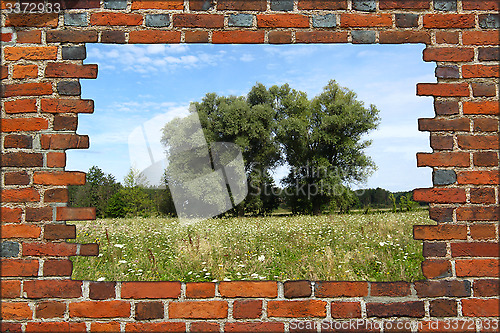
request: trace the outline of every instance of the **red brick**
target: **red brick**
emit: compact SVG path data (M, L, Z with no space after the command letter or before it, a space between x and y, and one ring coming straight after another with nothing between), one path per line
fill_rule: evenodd
M233 282L221 282L219 285L219 292L222 297L260 297L273 298L277 297L277 282L271 281L256 282L250 281L237 281Z
M91 243L89 244L81 244L80 247L80 256L97 256L99 253L99 244Z
M112 318L129 317L131 307L129 302L117 300L111 301L84 301L72 303L69 304L69 314L70 318L76 317L89 318Z
M309 20L308 16L304 15L296 14L258 14L257 17L257 26L260 28L288 28L286 27L295 28L305 28L309 27Z
M224 10L247 11L265 11L267 6L266 0L247 0L243 1L237 0L217 0L217 10Z
M179 43L181 38L181 33L178 31L131 31L129 34L129 43L133 44L134 43L150 43L148 44L155 43Z
M54 171L48 172L38 171L34 173L33 180L34 184L45 185L85 185L85 172L78 172Z
M444 242L423 242L423 251L422 255L425 257L445 257L447 254L447 244Z
M451 251L452 257L499 257L500 253L499 243L473 242L475 243L451 243Z
M54 168L62 168L66 166L66 154L63 152L50 152L46 154L47 163L47 167Z
M120 44L124 44L126 39L125 36L125 32L123 31L103 31L101 34L101 38L100 42L103 43Z
M145 9L155 9L176 10L180 10L184 9L184 1L182 0L157 1L149 0L133 0L132 3L132 10Z
M135 310L135 319L138 320L164 319L164 307L163 302L159 301L155 301L153 302L140 302L136 303Z
M371 282L371 296L382 296L401 297L410 295L410 284L406 282Z
M68 192L67 188L57 188L53 189L50 189L45 191L44 196L44 202L68 202L69 198L68 196Z
M41 31L39 30L28 30L26 31L18 31L17 34L17 43L27 43L40 44L41 42Z
M0 192L0 198L2 202L31 202L40 200L40 196L38 192L33 188L24 188L20 189L2 189Z
M430 33L423 31L381 31L379 37L379 43L383 44L386 43L394 44L415 43L419 43L430 44Z
M181 322L144 322L142 323L135 322L131 323L126 323L125 330L127 332L185 332L186 330L185 323Z
M12 41L12 38L13 34L11 33L1 33L0 38L0 42L8 42Z
M66 310L66 304L63 302L47 301L45 302L41 302L37 304L36 305L36 318L60 318L64 317L64 314Z
M476 118L475 120L474 118L474 123L473 130L477 132L494 132L498 131L499 126L499 122L497 119L489 118Z
M459 42L459 33L457 32L443 31L437 31L436 34L436 43L441 44L458 44Z
M497 101L482 101L478 102L463 102L463 110L464 114L472 114L493 115L499 115L500 111L499 106Z
M442 101L436 100L434 102L434 107L436 115L449 115L458 114L459 112L458 101L456 100L446 100Z
M226 318L228 313L228 305L226 301L183 301L181 302L173 302L169 303L169 318L176 318L199 319L215 319Z
M116 283L114 282L90 282L89 285L89 298L95 300L97 300L112 299L116 297L115 289Z
M103 13L92 13L90 17L90 25L107 26L135 26L143 24L143 16L138 14L114 13L107 12Z
M474 57L474 48L441 47L427 47L423 52L423 60L428 62L431 61L448 61L459 62L472 61Z
M316 282L315 289L315 296L320 298L325 297L351 297L368 296L368 282L349 282L339 281L337 282Z
M21 289L21 281L17 280L2 280L1 284L0 285L2 298L16 298L20 297Z
M366 306L367 316L370 317L418 317L424 317L425 313L424 308L424 302L420 301L410 301L412 302L388 303L367 303Z
M2 324L1 329L2 327L2 331L7 332L22 332L22 328L21 323L9 322L3 321ZM4 2L1 2L1 5L4 5Z
M26 213L25 220L29 222L51 221L52 221L53 209L52 207L45 207L35 208L27 207L26 209Z
M42 149L87 149L89 146L89 139L87 135L65 134L49 134L41 136L41 145Z
M24 290L27 294L27 298L77 298L82 296L82 281L64 280L31 280L24 282Z
M283 31L270 31L268 34L268 40L269 44L287 44L291 43L292 39L292 37L291 32Z
M99 8L100 6L100 1L98 0L56 0L56 1L61 3L61 8L64 9L86 9Z
M4 110L8 113L30 113L37 112L36 100L34 99L17 99L19 100L10 101L6 101L4 105Z
M61 42L82 43L94 43L98 41L98 31L87 31L65 30L56 30L54 31L47 31L46 38L47 42Z
M8 67L4 66L0 66L0 79L2 80L7 79L9 74L8 73Z
M8 47L4 48L4 56L7 61L17 61L21 59L30 60L53 60L57 59L57 46L44 46L42 47Z
M432 28L445 29L452 28L456 29L463 28L473 28L475 25L475 19L473 14L426 14L423 18L423 24L424 28Z
M47 119L41 118L13 118L9 119L3 119L0 125L0 131L4 132L33 131L38 131L44 129L48 129L48 123Z
M215 283L209 282L199 282L197 283L194 282L190 283L186 283L186 297L189 298L210 298L215 297Z
M417 153L417 166L420 167L426 166L437 167L435 166L451 167L455 166L460 167L466 167L470 166L469 153L461 152L437 152L433 153Z
M94 220L96 217L96 211L94 207L82 207L84 208L76 207L56 207L56 221L73 221L90 220Z
M38 260L24 259L0 259L0 276L5 277L22 277L37 276L39 267ZM26 291L26 284L23 290Z
M422 96L428 96L451 97L465 97L469 96L469 87L467 83L417 83L417 95Z
M311 317L326 317L326 308L327 302L319 300L308 300L286 301L272 301L268 301L267 307L268 311L268 317L286 317L290 318Z
M331 314L332 318L361 318L361 307L360 302L353 302L335 301L331 301Z
M22 209L20 208L15 208L1 207L0 210L0 220L1 222L12 223L16 223L21 221L22 215ZM3 202L3 198L2 196L2 200Z
M224 15L204 14L174 14L173 17L173 27L196 28L222 28L224 25Z
M121 297L124 298L128 298L143 299L152 298L156 299L161 298L178 298L180 295L180 291L181 287L180 282L122 282Z
M467 239L467 226L465 225L442 224L438 225L413 225L413 236L415 240L442 240L463 239L463 240Z
M5 22L5 26L26 27L57 27L58 23L58 13L48 13L46 14L8 14Z
M51 113L93 113L94 109L94 104L93 100L66 99L41 99L41 111Z
M439 150L452 150L454 145L453 136L449 135L437 135L433 133L431 133L430 139L430 143L431 149L432 147L434 151Z
M320 31L296 31L296 43L347 43L348 37L347 32Z
M455 300L449 299L438 299L436 300L431 300L430 303L430 315L433 317L456 317L458 312L457 311L457 303Z
M382 9L429 9L429 2L426 0L407 0L403 1L397 0L380 0L379 4L379 8Z
M418 119L419 131L470 131L470 119L463 117L459 118L449 119L423 118Z
M49 78L80 78L95 79L97 76L97 65L93 64L86 65L82 65L62 63L56 63L52 62L47 64L45 71L45 76Z
M500 184L499 174L498 169L494 171L462 171L457 173L457 183L460 184L489 185L496 185Z
M475 239L489 239L496 238L495 224L476 224L470 226L470 233L472 238Z
M462 40L464 45L496 45L500 44L498 33L498 31L491 30L493 31L463 31L462 36Z
M71 276L73 267L72 261L68 259L59 260L55 259L46 259L44 263L43 270L43 276Z
M27 302L0 302L0 308L2 315L2 320L14 320L31 319L33 314L33 313Z
M390 14L350 14L341 14L340 17L341 27L368 27L372 28L377 27L392 27L392 18Z
M470 201L471 203L480 204L482 203L487 204L494 204L495 202L495 189L493 188L471 188L470 191Z
M499 267L500 261L497 259L456 259L455 265L456 273L458 277L499 277Z
M2 238L6 239L11 238L38 238L41 233L41 228L37 226L29 224L6 224L2 226Z
M496 279L482 279L478 280L475 280L473 284L474 296L477 297L482 297L499 296L500 294L500 280Z
M458 142L458 146L462 149L486 149L484 150L493 149L499 149L499 143L498 136L494 135L457 135Z
M477 299L471 298L473 299L462 299L462 311L464 316L473 317L500 317L500 304L498 299Z
M256 319L261 317L262 311L262 300L236 300L233 305L233 318L238 319Z
M462 221L498 221L500 217L499 210L499 206L492 206L488 207L457 207L457 220Z
M6 84L2 85L1 97L26 96L36 96L49 95L53 93L52 84L45 82L40 83L28 83L10 84Z
M236 31L214 31L212 37L212 43L217 44L245 44L252 43L250 44L263 43L264 41L264 35L265 35L264 31Z
M13 69L13 79L17 79L36 78L38 75L38 66L36 65L15 65Z
M186 31L185 34L185 42L188 43L208 43L209 39L208 32L206 31Z
M75 255L77 250L77 244L71 243L38 243L25 243L23 246L23 252L22 252L24 256L54 256L63 257Z
M247 333L260 332L284 332L284 323L274 322L235 322L233 323L225 323L224 328L224 332L244 333L249 332Z
M90 332L119 332L120 330L120 324L119 322L115 322L111 321L113 322L92 322L90 328Z
M28 322L26 328L26 332L34 332L38 333L47 332L86 332L86 326L84 322Z
M5 153L0 163L1 167L2 166L33 167L39 167L43 166L43 158L42 154L38 153L28 153L19 151L17 152Z
M496 11L500 10L500 3L497 2L499 1L493 0L468 0L463 2L462 7L465 10L496 10Z
M413 191L413 200L418 201L437 203L466 203L466 196L465 189L461 188L420 188Z
M191 332L198 332L202 333L207 332L216 332L216 333L220 332L220 325L219 323L207 322L192 322L190 328L191 326Z

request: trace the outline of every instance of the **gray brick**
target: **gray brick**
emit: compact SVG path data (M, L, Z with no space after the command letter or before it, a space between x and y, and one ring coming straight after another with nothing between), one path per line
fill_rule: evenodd
M87 19L87 13L65 13L64 16L64 22L65 26L79 26L81 27L88 26Z
M418 17L420 17L416 14L397 14L399 13L395 14L396 24L397 27L403 27L401 28L412 27L417 27L418 25Z
M169 25L170 24L170 20L169 15L163 14L147 14L145 18L145 22L146 26L151 27L165 27Z
M458 66L440 66L435 68L435 76L439 78L459 78L460 76Z
M457 9L457 1L455 0L434 0L434 9L440 11L456 11Z
M81 86L79 82L77 81L62 81L57 83L57 91L60 95L71 96L77 96L81 94Z
M253 23L253 15L251 14L232 14L234 15L230 15L228 21L228 25L234 27L251 27Z
M86 50L85 46L66 46L62 48L62 56L63 60L82 60L86 58Z
M376 11L376 0L353 0L352 6L354 10L371 12Z
M15 242L8 241L5 241L1 242L1 257L17 257L19 254L19 243Z
M376 37L376 32L374 31L367 31L353 30L352 33L352 43L365 44L375 43Z
M479 26L484 29L495 29L500 28L500 15L498 14L485 14L483 15L479 15Z
M456 182L457 178L456 174L454 170L437 170L433 172L433 184L436 185L448 185L452 184Z
M292 11L293 9L293 0L271 0L270 6L271 10L276 11Z
M117 10L126 9L127 7L127 0L104 0L104 8L107 9L113 9Z
M336 15L334 14L328 14L324 15L314 15L313 18L312 23L313 21L313 27L322 28L328 28L335 27L336 25Z

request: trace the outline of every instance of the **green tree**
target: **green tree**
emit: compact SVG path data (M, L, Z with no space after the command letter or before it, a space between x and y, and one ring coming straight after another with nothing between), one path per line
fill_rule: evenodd
M313 214L319 214L336 194L342 193L349 183L364 181L375 167L374 162L363 152L372 142L362 139L363 135L377 127L379 121L378 112L374 104L367 108L362 102L357 100L357 96L353 91L339 86L333 79L324 88L321 94L309 101L305 93L291 89L286 85L279 87L273 87L269 90L273 96L279 122L277 137L282 146L286 161L291 167L291 173L282 181L289 187L293 187L304 191L296 191L296 196L301 196L303 201L309 202Z

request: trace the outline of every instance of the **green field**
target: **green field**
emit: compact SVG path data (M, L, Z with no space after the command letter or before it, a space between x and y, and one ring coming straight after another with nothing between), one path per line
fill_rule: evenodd
M72 278L80 280L131 281L173 281L272 280L329 280L412 281L422 279L420 264L422 260L422 242L412 239L412 226L418 224L435 224L428 217L428 212L423 210L413 212L310 216L283 216L212 219L188 226L183 226L174 218L142 218L100 219L96 221L77 222L77 238L75 242L82 243L99 242L101 251L98 257L73 257L74 268Z

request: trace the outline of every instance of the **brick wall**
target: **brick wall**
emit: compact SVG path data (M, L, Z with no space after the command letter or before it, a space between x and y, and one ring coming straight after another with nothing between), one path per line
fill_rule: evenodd
M294 331L297 327L292 321L299 319L308 323L355 318L381 322L420 323L418 331L448 331L456 327L458 331L494 331L489 320L499 316L499 156L498 127L499 27L498 2L485 0L379 0L375 1L277 0L172 0L168 1L104 0L48 1L61 4L62 13L8 14L5 10L17 1L2 1L1 116L2 175L1 184L2 257L1 262L2 330L45 331L145 331ZM429 132L433 153L417 153L417 166L433 168L433 188L415 190L415 199L431 201L430 214L437 226L414 226L414 238L422 240L425 259L421 269L428 280L414 283L336 282L232 282L210 283L147 282L95 282L70 280L72 266L68 256L92 256L98 254L97 244L69 244L66 239L75 238L75 227L67 221L96 218L93 208L67 208L67 186L85 182L85 173L65 170L67 149L88 149L89 137L76 134L78 113L93 113L93 101L80 99L79 78L97 78L97 65L83 65L86 43L255 43L259 44L318 43L424 43L423 60L436 63L437 83L419 83L416 88L417 96L434 96L435 118L419 119L419 130ZM450 326L450 319L456 319L457 326Z

